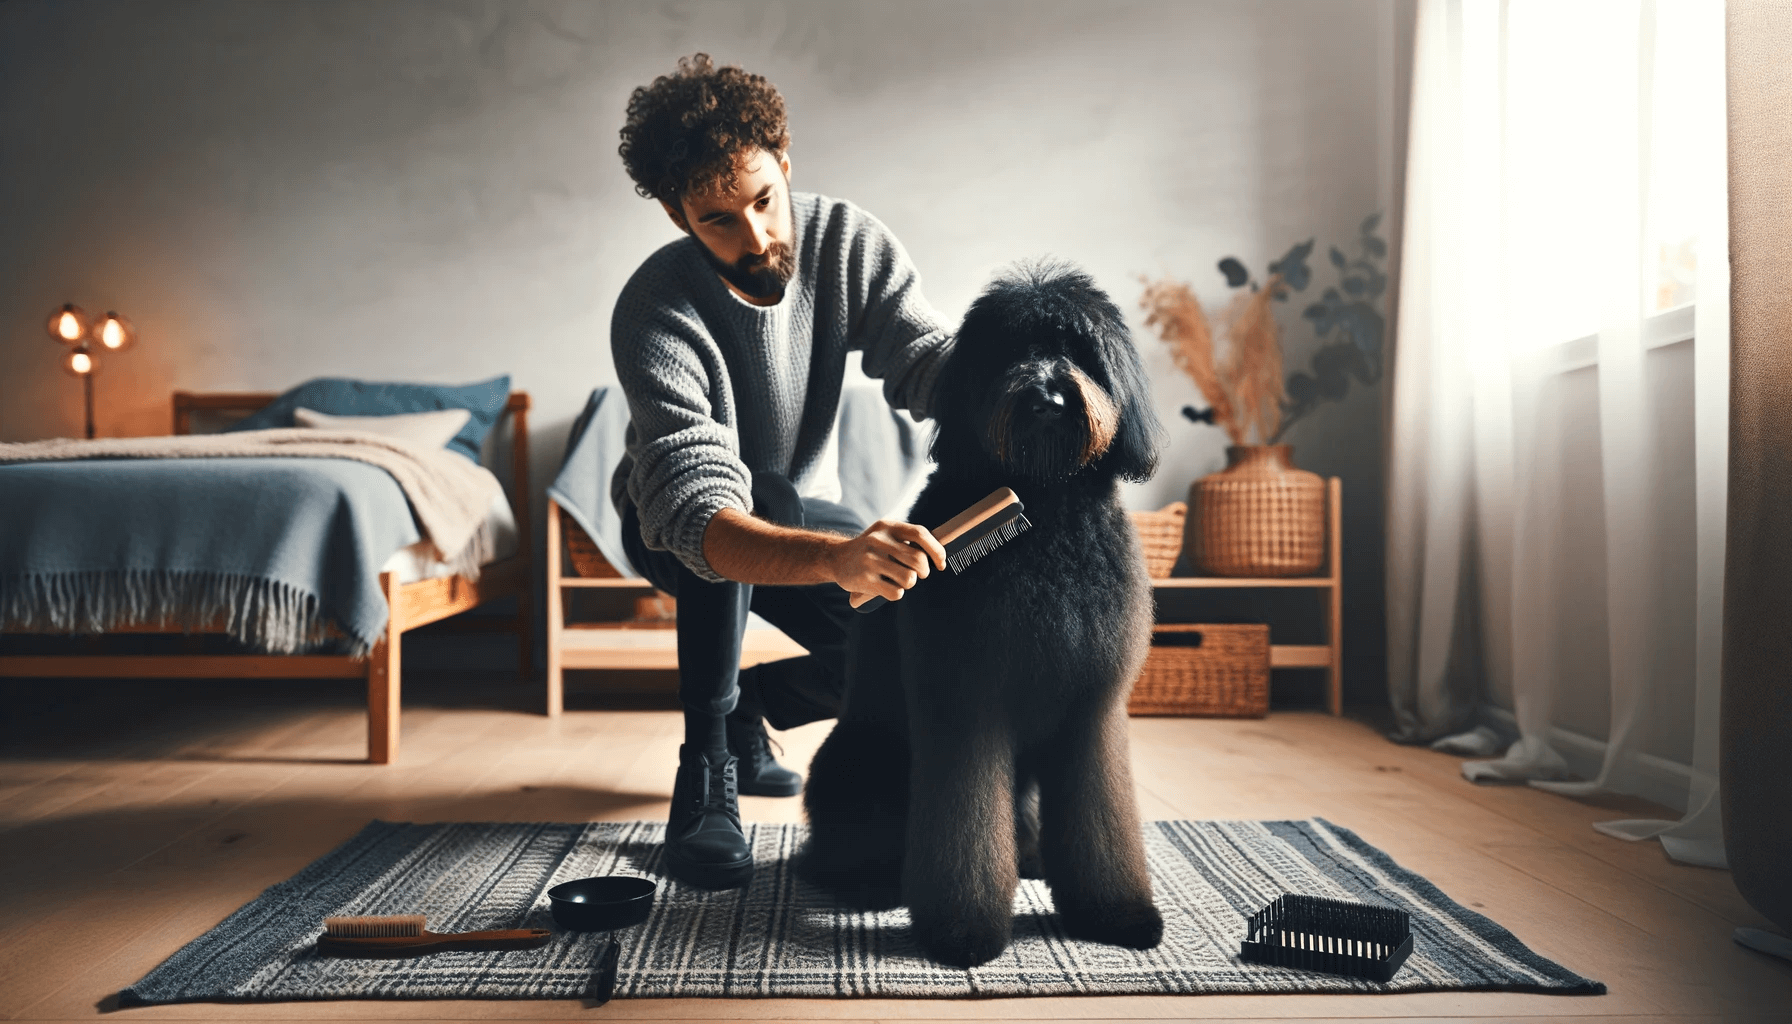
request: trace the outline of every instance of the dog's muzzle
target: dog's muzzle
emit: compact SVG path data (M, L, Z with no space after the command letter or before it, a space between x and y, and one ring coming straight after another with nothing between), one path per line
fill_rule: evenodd
M989 423L990 448L998 460L1031 475L1066 475L1091 464L1110 448L1118 428L1118 409L1102 388L1088 374L1068 361L1023 366L1008 379Z
M1064 415L1066 402L1063 392L1046 384L1031 386L1020 398L1020 403L1028 415L1040 420L1048 422L1058 420Z

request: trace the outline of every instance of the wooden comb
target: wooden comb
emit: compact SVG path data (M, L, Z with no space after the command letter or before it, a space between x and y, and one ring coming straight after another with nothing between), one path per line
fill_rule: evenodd
M316 949L322 955L367 958L403 958L449 951L495 951L533 949L544 945L553 934L547 929L492 930L458 933L433 933L426 930L425 915L395 915L391 916L331 917L324 919L325 933L317 939Z

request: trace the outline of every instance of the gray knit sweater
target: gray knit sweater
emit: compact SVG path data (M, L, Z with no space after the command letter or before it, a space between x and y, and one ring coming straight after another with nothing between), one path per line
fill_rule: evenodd
M611 324L614 364L631 413L624 456L611 481L611 497L618 510L634 504L647 548L671 551L699 577L720 581L703 554L702 539L711 517L725 506L752 512L752 472L776 472L800 484L812 474L834 428L848 351L861 349L863 371L884 381L884 394L892 405L926 419L937 374L950 347L950 334L921 293L919 276L899 242L879 220L849 202L803 193L790 194L798 266L778 305L762 307L743 301L726 286L688 235L659 249L636 271L619 296Z

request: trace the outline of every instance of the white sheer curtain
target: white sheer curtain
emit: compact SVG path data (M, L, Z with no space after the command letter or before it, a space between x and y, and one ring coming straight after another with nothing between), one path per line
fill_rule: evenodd
M1685 809L1682 820L1601 823L1600 831L1627 839L1660 835L1672 857L1721 867L1723 862L1716 782L1728 391L1728 302L1722 4L1703 0L1421 0L1417 30L1389 468L1389 680L1399 739L1484 758L1463 764L1468 779L1521 781L1574 796L1604 791L1643 793ZM1662 451L1691 449L1691 509L1665 508ZM1662 794L1663 758L1647 750L1676 719L1693 722L1690 754L1668 764L1676 793ZM1662 407L1673 368L1691 363L1691 418ZM1586 707L1605 707L1604 738L1587 736ZM1679 630L1691 655L1677 662L1660 654ZM1692 336L1690 362L1667 351Z

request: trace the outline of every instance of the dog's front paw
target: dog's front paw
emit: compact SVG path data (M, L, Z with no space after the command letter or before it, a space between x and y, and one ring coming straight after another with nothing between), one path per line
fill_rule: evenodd
M1155 948L1161 942L1163 931L1162 915L1153 904L1147 902L1094 908L1077 911L1064 910L1060 912L1067 934L1074 938L1137 949Z
M932 959L949 966L970 968L993 960L1007 948L1011 940L1011 923L1008 919L979 921L962 918L932 921L925 915L914 916L912 927L918 941Z

